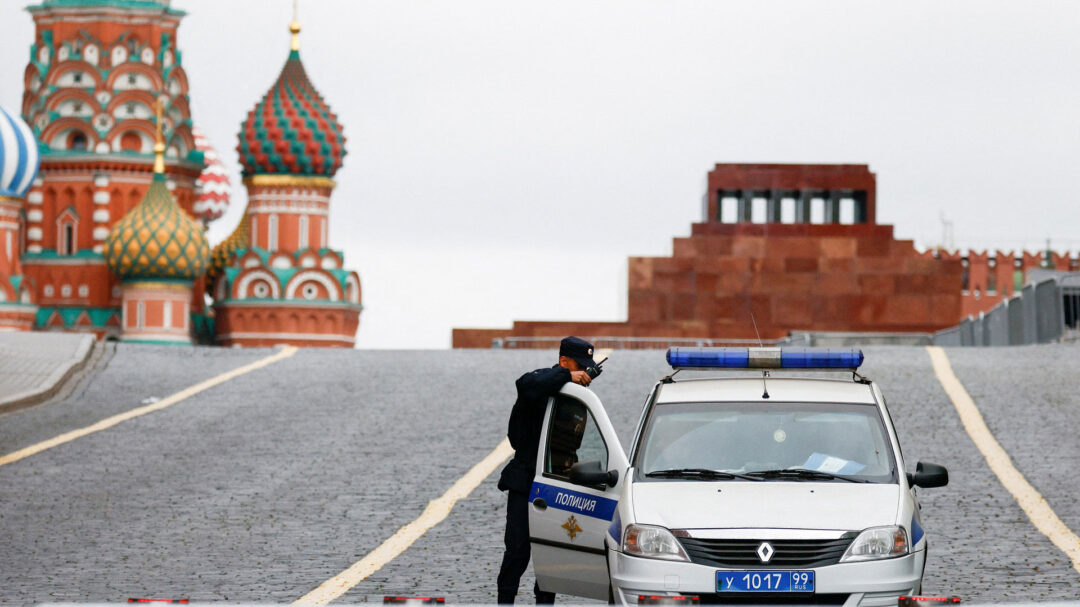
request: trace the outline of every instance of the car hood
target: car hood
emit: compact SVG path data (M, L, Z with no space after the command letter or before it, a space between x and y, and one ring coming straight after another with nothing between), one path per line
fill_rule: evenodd
M661 525L670 529L755 528L858 530L870 527L895 524L899 502L899 486L895 484L860 484L841 482L792 482L780 481L742 482L667 481L633 483L633 510L636 523Z

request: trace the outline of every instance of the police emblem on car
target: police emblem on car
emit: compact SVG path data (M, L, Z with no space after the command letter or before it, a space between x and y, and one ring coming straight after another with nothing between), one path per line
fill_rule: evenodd
M917 593L921 586L928 544L914 487L944 487L949 476L943 467L921 462L909 473L880 386L857 372L865 357L859 349L766 348L670 348L666 359L673 368L709 371L708 377L667 376L656 383L647 396L632 443L625 452L598 397L586 387L569 384L547 403L533 486L543 489L531 499L530 529L537 582L543 590L636 605L639 597L698 596L702 603L737 599L783 602L824 595L835 601L859 603L869 591L877 602ZM743 376L716 376L724 370L743 371ZM745 371L769 371L749 378ZM597 508L582 507L595 498ZM559 499L561 493L582 499Z
M565 529L571 541L575 539L576 535L583 531L577 523L575 518L572 514L561 527Z

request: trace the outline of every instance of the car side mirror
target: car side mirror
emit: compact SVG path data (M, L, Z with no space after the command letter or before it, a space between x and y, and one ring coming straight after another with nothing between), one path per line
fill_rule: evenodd
M619 478L619 474L617 470L604 471L599 461L577 462L570 468L569 475L569 479L571 483L579 485L590 486L603 486L612 487L616 485Z
M948 484L948 472L945 467L936 464L924 462L918 462L915 474L907 474L909 484L925 488L941 487Z

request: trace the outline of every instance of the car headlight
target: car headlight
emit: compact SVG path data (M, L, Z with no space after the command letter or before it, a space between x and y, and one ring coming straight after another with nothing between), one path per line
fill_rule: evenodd
M908 554L909 548L907 533L901 526L886 526L867 529L860 533L847 549L840 562L852 562L891 558Z
M689 558L681 545L668 529L656 526L629 524L625 531L622 543L622 550L628 554L649 558L682 561L689 561Z

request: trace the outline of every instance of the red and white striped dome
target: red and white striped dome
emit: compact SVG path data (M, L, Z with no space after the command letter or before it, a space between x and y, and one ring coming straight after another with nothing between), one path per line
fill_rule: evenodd
M217 153L208 140L198 128L192 128L196 149L203 152L206 167L200 175L196 183L198 195L193 207L197 217L205 223L212 221L222 216L229 205L231 185L226 170Z

